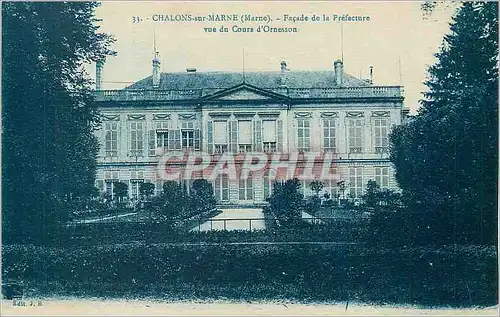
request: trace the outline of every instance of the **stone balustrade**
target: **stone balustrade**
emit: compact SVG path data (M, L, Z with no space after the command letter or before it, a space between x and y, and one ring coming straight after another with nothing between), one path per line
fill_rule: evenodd
M322 98L395 98L403 96L403 89L399 86L370 86L368 87L353 87L331 88L271 88L270 91L297 99ZM151 101L174 100L193 100L225 90L221 88L204 88L202 89L168 90L100 90L95 92L95 97L96 101Z

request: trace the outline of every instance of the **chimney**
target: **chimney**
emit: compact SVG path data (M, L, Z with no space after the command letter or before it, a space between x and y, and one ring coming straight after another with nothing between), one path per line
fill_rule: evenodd
M374 69L373 65L370 65L369 68L369 80L370 84L373 84L373 67Z
M103 69L105 61L105 58L101 58L103 59L98 60L96 64L96 91L98 91L102 89L102 77Z
M335 80L337 86L342 86L343 82L344 72L343 67L343 63L341 60L337 60L334 62Z
M286 77L287 65L286 61L281 61L280 66L281 66L280 81L280 85L282 86L286 86Z
M159 52L155 52L155 55L152 61L153 69L153 73L152 77L153 83L153 87L157 88L158 87L160 86L160 78L161 74L160 71L160 67Z

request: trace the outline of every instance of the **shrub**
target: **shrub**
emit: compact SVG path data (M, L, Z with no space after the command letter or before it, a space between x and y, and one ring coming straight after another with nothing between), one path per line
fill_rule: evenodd
M302 212L304 209L304 201L302 193L300 193L300 182L296 179L288 180L284 183L274 182L273 194L266 200L269 202L269 210L277 219L280 224L288 225L302 221Z

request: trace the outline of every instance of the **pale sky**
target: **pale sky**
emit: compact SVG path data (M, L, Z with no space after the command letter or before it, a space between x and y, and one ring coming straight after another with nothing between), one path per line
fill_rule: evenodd
M370 22L343 22L344 70L355 77L367 78L369 65L374 65L374 85L403 85L405 89L405 104L414 114L422 93L427 88L421 83L426 79L427 67L435 62L434 53L438 52L443 37L448 31L453 8L440 8L425 20L419 2L253 2L104 2L97 12L97 16L102 19L100 31L114 35L116 42L113 47L118 56L108 58L103 71L103 89L119 89L152 74L153 40L156 33L156 47L160 54L162 72L175 72L184 71L188 68L195 68L199 71L243 71L243 51L246 71L279 71L281 59L286 61L290 70L333 70L333 62L341 57L341 23L332 21L333 15L370 16ZM203 27L214 27L218 29L223 25L231 29L235 25L256 28L267 23L215 22L152 22L154 15L170 15L191 14L195 16L206 16L210 14L246 14L271 17L274 21L267 25L274 27L298 27L298 33L206 33ZM327 15L332 19L328 22L283 22L284 14L291 16ZM87 70L95 78L95 68L93 64ZM133 16L143 18L141 23L133 23Z

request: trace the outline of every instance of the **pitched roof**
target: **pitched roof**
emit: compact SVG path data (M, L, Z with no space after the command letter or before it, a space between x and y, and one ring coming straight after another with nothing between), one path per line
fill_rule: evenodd
M170 89L174 90L212 88L226 88L235 86L244 82L263 89L280 87L281 71L246 72L245 74L234 72L217 72L195 72L161 73L160 86L156 89ZM333 70L327 71L287 71L286 78L287 87L292 88L324 88L335 87L335 74ZM351 87L370 86L367 82L344 73L343 87ZM126 89L153 89L151 75L125 88Z

